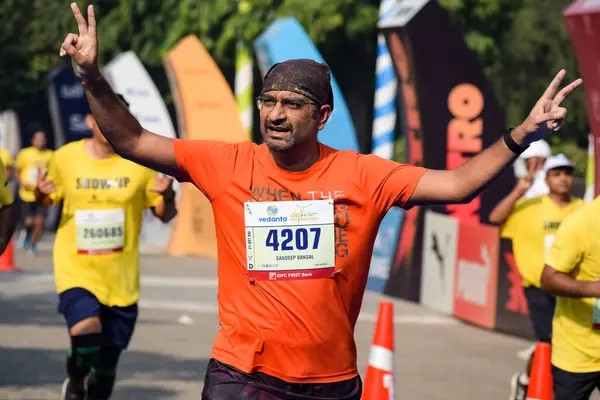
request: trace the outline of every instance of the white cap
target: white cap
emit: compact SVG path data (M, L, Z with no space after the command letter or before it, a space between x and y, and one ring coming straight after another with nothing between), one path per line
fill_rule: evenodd
M560 154L547 158L544 165L544 172L546 173L550 170L555 168L566 167L574 168L574 165L564 154L560 153Z
M551 149L548 143L544 140L540 140L530 144L530 146L521 154L519 158L524 159L528 159L534 157L542 157L547 158L551 156Z

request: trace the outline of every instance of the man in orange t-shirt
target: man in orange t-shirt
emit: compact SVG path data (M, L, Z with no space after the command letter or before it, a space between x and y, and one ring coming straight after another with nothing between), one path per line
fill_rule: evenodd
M146 166L196 185L213 204L218 248L218 292L220 329L207 370L202 397L206 399L269 398L313 398L360 399L362 388L358 372L354 330L365 289L372 249L378 227L385 213L394 205L406 208L423 203L465 202L474 196L533 142L558 129L566 114L559 102L582 81L575 81L553 97L565 71L559 73L523 123L505 134L499 141L455 170L437 171L401 164L374 156L333 149L318 142L318 133L327 123L334 106L328 66L309 60L291 60L275 65L265 76L262 90L257 101L264 144L169 139L144 130L120 103L101 74L96 61L97 49L96 25L92 6L88 6L88 23L73 2L72 8L79 27L79 35L69 34L61 46L61 54L73 57L75 73L84 83L93 114L104 135L118 154Z

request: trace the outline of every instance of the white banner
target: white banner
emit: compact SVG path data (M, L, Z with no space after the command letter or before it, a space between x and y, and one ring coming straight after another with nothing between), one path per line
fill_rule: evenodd
M104 75L114 90L122 95L129 104L130 111L137 119L143 127L147 130L166 137L176 138L175 130L166 106L157 88L138 57L131 50L119 55L104 67ZM145 210L140 242L157 246L166 249L174 219L166 225L153 216L151 210ZM178 183L174 181L174 189L178 190Z
M454 276L458 239L458 220L443 214L436 213L429 210L425 212L423 255L423 264L421 286L421 304L448 315L452 315L454 296Z
M15 157L18 152L21 148L21 141L18 117L13 110L7 110L0 113L0 147L7 150Z

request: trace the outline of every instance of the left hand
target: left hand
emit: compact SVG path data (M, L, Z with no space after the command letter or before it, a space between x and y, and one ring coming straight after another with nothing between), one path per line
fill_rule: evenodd
M174 192L172 187L174 178L162 174L158 174L155 179L154 187L149 189L152 191L160 194L165 197L170 198L174 197Z
M559 130L563 123L567 113L567 109L559 106L569 93L570 93L583 82L582 79L577 79L565 87L555 96L554 95L565 75L566 71L563 69L558 73L537 102L524 122L519 126L522 137L513 137L516 141L527 145L533 142L543 139L551 133Z

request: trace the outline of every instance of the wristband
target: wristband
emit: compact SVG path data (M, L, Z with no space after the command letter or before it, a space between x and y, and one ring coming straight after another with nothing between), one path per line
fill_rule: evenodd
M513 131L514 127L510 127L509 129L505 131L504 136L504 141L507 146L514 154L519 155L523 153L529 146L530 145L524 146L515 142L511 135L512 130Z

